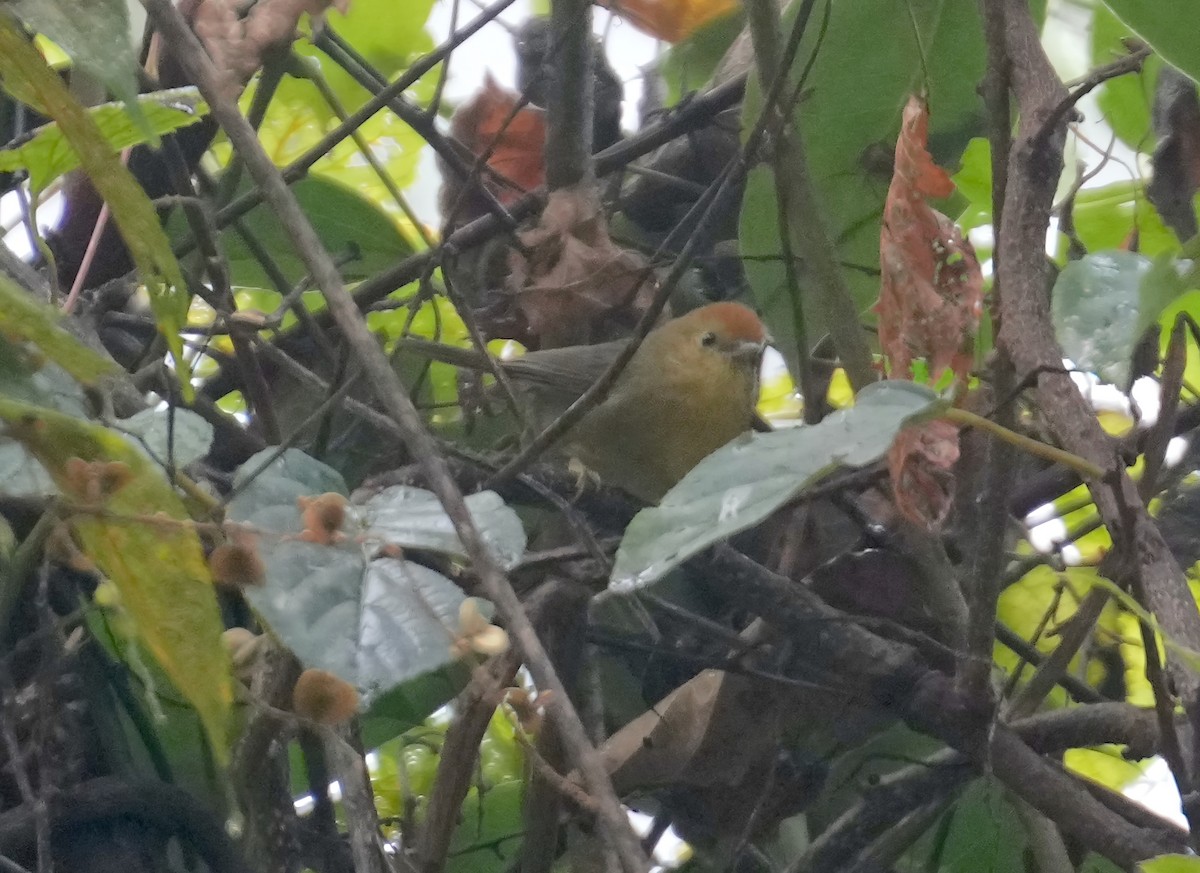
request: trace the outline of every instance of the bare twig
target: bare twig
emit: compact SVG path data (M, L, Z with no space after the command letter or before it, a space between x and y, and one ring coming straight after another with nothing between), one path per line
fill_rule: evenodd
M326 300L330 312L388 414L403 431L410 453L424 466L431 486L449 515L486 595L494 602L540 688L553 692L548 710L561 732L566 748L600 806L599 823L609 841L620 850L626 873L644 873L649 865L595 749L591 745L564 688L509 581L472 520L463 497L439 449L341 281L338 271L288 186L235 105L221 92L219 76L200 44L170 0L145 0L145 5L157 28L211 105L214 116L244 160L249 173L265 196Z
M786 193L787 206L791 210L790 225L798 255L804 260L809 276L806 284L851 383L858 390L877 379L872 358L852 295L836 257L836 247L825 225L815 186L809 174L803 136L793 128L795 117L782 120L776 145L779 157L776 163L777 183ZM764 83L787 77L790 64L785 64L779 38L781 29L779 7L773 0L747 0L746 5L760 81ZM798 24L806 17L803 12L814 4L808 3L800 9ZM773 117L778 110L776 104L763 110Z

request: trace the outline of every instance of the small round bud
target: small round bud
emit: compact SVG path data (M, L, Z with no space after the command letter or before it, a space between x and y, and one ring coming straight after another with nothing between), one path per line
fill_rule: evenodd
M359 695L355 688L329 671L311 668L301 674L293 690L293 711L301 716L325 725L337 725L350 719L358 711Z

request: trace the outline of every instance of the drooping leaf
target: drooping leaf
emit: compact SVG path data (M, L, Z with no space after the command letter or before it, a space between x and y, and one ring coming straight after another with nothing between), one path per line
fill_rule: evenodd
M189 299L179 267L153 205L130 171L122 164L88 112L75 100L57 74L52 70L7 17L0 16L0 71L6 79L18 82L36 94L40 103L58 124L65 139L77 153L80 165L108 206L148 292L158 329L172 355L184 398L190 400L193 390L190 379L190 367L184 355L180 332L185 322Z
M840 466L858 467L879 459L888 449L901 426L916 418L936 414L942 403L931 390L908 382L882 381L862 390L851 408L834 413L816 425L743 436L708 456L667 493L660 505L640 511L628 527L617 554L609 588L625 593L644 587L705 548L759 523L822 477Z
M103 503L104 514L80 509L67 519L85 555L116 585L139 638L199 714L219 762L228 759L228 721L233 695L228 657L220 638L223 626L199 537L176 493L148 457L111 430L54 411L0 398L0 413L10 437L22 443L52 477L59 490L76 503Z
M860 311L866 311L879 295L879 227L892 166L891 159L905 101L917 82L927 88L933 115L929 150L943 163L957 157L982 124L981 107L974 85L983 77L986 56L977 6L970 3L926 3L899 5L889 0L828 4L828 27L824 26L822 3L817 5L807 25L792 75L796 81L815 54L795 116L807 150L808 169L818 191L818 209L837 248L837 256ZM768 167L751 172L741 210L740 250L749 283L768 326L789 363L795 364L794 315L779 244L778 207ZM743 106L743 135L752 128L761 113L763 88L753 76ZM805 303L804 312L810 342L820 338L827 329ZM801 4L794 2L784 16L783 31L788 32ZM863 87L863 71L869 71L871 86ZM801 289L809 291L801 268Z
M148 142L150 133L163 135L198 122L208 113L208 107L193 86L139 95L136 100L142 111L141 123L132 117L128 107L119 103L106 103L87 110L113 152ZM37 129L13 146L0 150L0 171L28 170L31 188L36 192L44 191L52 181L79 166L79 156L69 143L58 123L50 123Z
M959 457L958 428L951 423L940 419L910 425L901 430L888 453L888 464L896 507L908 520L936 531L945 519L952 505L955 488L955 481L952 470Z
M897 140L894 175L888 193L880 236L881 292L875 310L879 316L879 341L894 378L911 378L913 358L926 357L934 381L949 367L964 384L973 364L973 343L982 311L983 277L974 249L952 222L927 204L927 198L946 198L954 189L949 175L935 164L927 149L929 109L920 98L911 97L905 110L901 132Z
M121 368L112 360L89 348L62 327L56 310L39 302L26 290L22 288L6 275L0 273L0 329L8 339L20 339L31 343L43 354L80 382L91 385L104 376L121 372Z
M1181 239L1188 240L1197 234L1197 221L1193 199L1200 186L1200 96L1195 82L1172 67L1165 67L1158 76L1154 98L1154 127L1159 139L1151 160L1153 175L1146 187L1147 194L1166 223L1173 228Z

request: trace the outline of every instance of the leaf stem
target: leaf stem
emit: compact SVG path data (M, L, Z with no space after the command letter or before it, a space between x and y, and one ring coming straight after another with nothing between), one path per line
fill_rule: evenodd
M979 428L1014 446L1031 454L1068 467L1084 478L1103 479L1106 470L1079 456L1059 448L1026 436L1003 426L987 418L960 408L949 408L940 417L960 425Z

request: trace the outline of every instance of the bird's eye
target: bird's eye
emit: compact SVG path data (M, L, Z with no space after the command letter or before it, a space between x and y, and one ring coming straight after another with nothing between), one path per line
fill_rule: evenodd
M717 335L713 332L709 331L704 333L701 337L700 340L702 346L709 347L715 346L717 342Z

